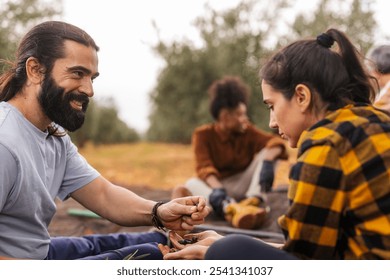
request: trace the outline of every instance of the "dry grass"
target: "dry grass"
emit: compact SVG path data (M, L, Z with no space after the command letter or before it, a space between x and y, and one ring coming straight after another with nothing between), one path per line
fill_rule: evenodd
M88 146L79 151L88 161L93 166L105 177L109 180L119 185L126 186L143 186L156 189L169 190L178 185L182 185L191 177L195 175L194 166L194 160L191 146L187 145L156 143L139 142L141 143L97 146ZM277 166L274 183L275 187L288 185L288 175L290 166L294 160L288 161L280 161ZM294 150L290 150L291 159L295 159L296 155Z
M90 164L109 180L123 186L145 186L153 188L164 189L168 190L178 185L184 184L190 177L194 175L194 164L192 150L190 145L154 143L140 142L142 143L95 146L89 145L79 151L87 159Z

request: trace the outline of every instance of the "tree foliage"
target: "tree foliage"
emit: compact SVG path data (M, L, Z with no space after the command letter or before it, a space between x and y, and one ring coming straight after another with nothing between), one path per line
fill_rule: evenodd
M62 0L0 0L0 16L1 20L0 29L0 58L6 60L13 60L15 51L18 43L22 36L33 26L43 21L51 19L61 18L62 14ZM109 99L101 105L91 101L84 126L76 132L70 134L75 143L81 146L89 141L98 144L133 142L139 140L140 136L134 129L128 127L118 116L118 111L112 99Z
M85 121L82 127L78 130L70 134L72 139L79 147L83 147L88 142L98 145L103 144L110 144L130 142L135 142L141 139L136 130L128 127L119 117L117 107L112 98L109 98L100 102L91 101L89 105Z
M339 28L347 33L365 50L372 44L373 30L376 24L368 0L350 0L350 6L346 7L345 11L335 11L330 0L320 0L317 9L309 15L305 14L298 14L293 24L289 26L285 34L278 35L286 13L295 1L284 0L268 1L262 1L243 1L237 7L220 12L214 10L206 5L204 16L198 18L195 23L201 37L201 47L196 47L192 42L187 40L170 42L159 41L154 47L155 52L162 58L165 64L158 77L157 85L151 93L152 111L150 118L150 127L147 133L147 139L154 141L176 142L189 143L194 128L201 124L212 121L208 110L208 101L207 90L213 81L225 75L238 75L249 85L252 91L248 112L250 118L259 128L268 129L269 114L265 106L261 105L261 90L258 78L258 72L262 62L266 58L278 47L298 38L318 35L326 30L330 26ZM271 42L277 36L276 45Z
M61 16L62 12L62 0L56 0L47 1L39 0L0 0L0 16L1 20L0 29L0 58L5 59L12 59L18 43L23 34L34 25L46 19L52 19Z
M268 27L263 30L254 27L251 15L255 2L241 3L238 7L219 13L206 6L205 16L197 19L196 24L201 36L203 47L197 48L189 41L168 43L160 41L155 47L155 51L165 61L166 65L159 75L157 85L151 95L153 107L150 119L151 124L147 134L148 139L169 142L180 142L189 143L193 129L200 124L211 121L208 111L208 104L207 89L213 81L225 75L240 75L244 81L250 85L254 94L252 94L249 110L251 116L261 120L267 118L263 111L254 110L255 105L259 105L259 84L257 78L259 56L262 52L262 43L267 37ZM285 4L285 1L272 1L277 14ZM263 12L259 21L272 22L271 15Z
M340 0L323 0L319 2L317 10L312 15L306 15L302 14L298 15L292 27L292 34L286 39L302 38L315 36L323 32L329 28L337 28L345 32L352 39L354 44L365 54L371 46L374 40L374 29L377 24L374 15L374 11L370 8L374 2L373 0L354 0L344 1L344 6L341 5L344 9L340 9Z

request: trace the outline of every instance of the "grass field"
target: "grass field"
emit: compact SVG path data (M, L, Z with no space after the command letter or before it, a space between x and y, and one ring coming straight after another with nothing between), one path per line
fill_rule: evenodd
M93 166L105 177L116 184L124 186L143 186L155 189L169 190L178 185L182 185L191 177L195 175L193 154L191 145L139 142L141 143L95 146L87 146L79 151L88 161ZM287 185L290 162L284 161L279 163L275 176L275 185ZM296 154L291 157L295 158Z
M89 163L101 173L105 177L118 185L127 186L135 185L168 190L175 186L184 184L187 179L194 175L194 164L192 150L190 145L155 143L139 142L141 143L96 146L88 145L84 148L80 149L80 153L87 159Z

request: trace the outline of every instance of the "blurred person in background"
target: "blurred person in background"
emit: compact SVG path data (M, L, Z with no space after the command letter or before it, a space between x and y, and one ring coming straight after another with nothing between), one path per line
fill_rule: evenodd
M197 178L192 178L182 187L176 188L173 192L174 198L186 195L201 195L209 198L209 202L216 214L231 223L235 228L252 229L260 227L266 216L265 201L266 193L271 189L273 182L275 161L280 158L287 159L285 141L278 136L259 129L249 121L247 114L247 108L250 91L249 87L238 76L226 76L213 82L208 90L210 105L210 112L214 120L213 123L203 125L195 129L193 133L192 142L196 164Z
M376 98L374 105L379 108L385 110L390 113L390 45L383 45L372 48L367 55L368 60L367 64L371 75L376 78L378 83L379 89L379 93Z

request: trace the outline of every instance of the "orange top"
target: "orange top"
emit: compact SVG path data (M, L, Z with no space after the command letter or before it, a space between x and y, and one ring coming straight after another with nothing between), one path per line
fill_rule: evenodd
M214 124L207 124L199 127L193 132L192 142L194 150L196 163L196 171L199 178L205 180L208 176L212 174L216 175L220 180L236 174L246 169L253 159L256 154L264 148L279 146L283 147L283 152L280 158L287 159L286 142L278 136L261 130L250 124L244 133L228 134L220 130L218 126Z

